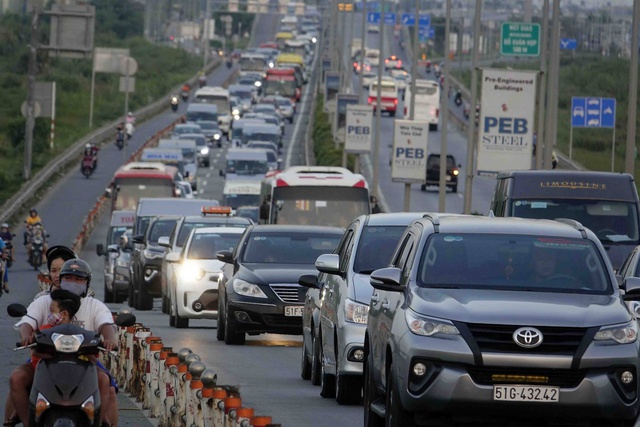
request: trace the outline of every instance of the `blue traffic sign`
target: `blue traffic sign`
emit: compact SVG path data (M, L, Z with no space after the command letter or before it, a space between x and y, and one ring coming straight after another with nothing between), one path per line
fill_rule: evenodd
M388 12L386 12L384 16L384 24L387 25L395 25L396 23L396 13Z
M401 17L401 24L408 26L415 26L415 14L411 13L404 13ZM419 26L429 27L431 23L429 14L419 14Z
M560 49L563 50L576 50L577 48L577 41L576 39L566 38L561 38L560 43Z
M615 127L615 114L616 102L615 98L583 97L572 97L571 112L571 127L577 127L600 128L611 128Z
M435 31L433 27L423 26L419 26L418 29L418 35L421 40L428 39L426 38L433 39L435 36Z
M381 19L381 13L379 12L368 12L367 15L367 22L371 24L379 24Z

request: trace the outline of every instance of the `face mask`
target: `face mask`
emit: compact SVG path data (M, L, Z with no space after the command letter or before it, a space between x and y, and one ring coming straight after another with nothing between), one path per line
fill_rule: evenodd
M69 291L79 296L82 296L86 291L87 285L85 284L68 281L62 279L60 283L60 287L61 289Z
M51 326L55 326L61 323L63 319L61 313L50 313L47 318L47 323Z

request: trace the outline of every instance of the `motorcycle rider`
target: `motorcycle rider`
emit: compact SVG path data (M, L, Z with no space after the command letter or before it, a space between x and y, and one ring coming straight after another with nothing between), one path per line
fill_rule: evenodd
M27 259L30 260L31 252L34 242L41 240L42 248L42 263L46 262L45 254L48 250L47 237L48 236L44 227L41 222L37 222L31 226L28 236L27 241L26 247L27 251Z
M122 123L118 125L116 132L116 145L122 146L124 143L125 136L124 125L123 123Z
M30 225L33 225L37 223L41 223L42 219L40 218L36 209L32 207L29 212L29 216L26 218L25 222Z
M69 291L81 297L81 306L75 317L74 323L88 330L94 330L102 335L103 346L110 352L117 344L113 319L110 311L101 301L87 296L92 274L89 265L83 260L75 258L67 261L62 265L59 275L61 289ZM35 371L30 362L16 367L10 376L10 396L18 416L24 426L28 427L29 399L29 391L33 382ZM35 329L42 325L46 324L52 299L50 295L43 295L32 302L27 309L27 314L15 326L20 329L21 345L25 346L33 342ZM112 403L110 388L113 380L107 370L98 362L98 377L100 396L103 409L100 416L100 422L109 426Z
M201 70L198 74L198 83L200 88L206 86L207 80L207 78L203 70Z
M100 149L96 145L91 143L87 143L85 146L84 153L84 158L87 159L92 159L93 163L93 169L95 170L97 167L97 153L98 153Z
M189 84L186 83L182 86L181 91L181 96L184 102L186 102L188 99L190 94L191 88Z
M14 235L11 231L8 223L3 223L0 227L0 237L5 243L9 251L9 255L11 259L15 259L14 256L14 249L12 240Z
M8 273L7 256L8 258L8 250L4 242L0 237L0 274L2 277L1 281L4 292L9 293L8 282L9 282Z

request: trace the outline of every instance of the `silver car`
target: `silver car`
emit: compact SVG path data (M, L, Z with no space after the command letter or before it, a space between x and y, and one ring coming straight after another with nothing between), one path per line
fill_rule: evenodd
M320 303L318 337L316 341L305 339L303 356L311 366L315 354L319 354L321 395L325 397L335 397L339 404L355 404L360 402L361 395L364 354L363 348L369 302L373 289L369 283L369 274L375 270L389 265L392 253L408 224L421 217L422 213L390 213L359 216L349 225L335 253L322 255L317 259L316 268L323 274L322 285L322 299ZM312 331L316 329L313 325L307 328L303 325L304 330ZM314 344L321 347L315 349Z
M619 288L605 250L595 234L574 220L562 219L557 221L439 214L429 214L409 225L399 242L389 267L374 271L370 278L373 286L365 339L365 379L364 392L365 426L412 426L429 419L444 423L464 420L482 423L486 415L506 426L520 423L525 419L538 425L564 418L594 426L608 425L633 426L640 411L638 322L626 302L640 298L640 278L629 278Z

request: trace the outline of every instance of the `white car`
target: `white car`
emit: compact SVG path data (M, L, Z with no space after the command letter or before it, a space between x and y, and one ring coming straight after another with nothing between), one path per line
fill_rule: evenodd
M379 25L375 24L370 24L369 26L368 24L367 31L370 32L375 33L379 33L380 29Z
M364 72L362 78L362 83L363 87L368 88L375 79L377 79L377 74L373 72Z
M192 230L181 253L174 252L167 254L165 260L170 263L176 264L171 277L166 278L170 284L169 288L174 294L170 297L171 304L169 308L170 320L170 325L179 328L188 328L190 319L216 319L218 304L218 280L223 263L217 259L216 253L221 250L229 250L233 251L245 229L238 227L205 227Z

